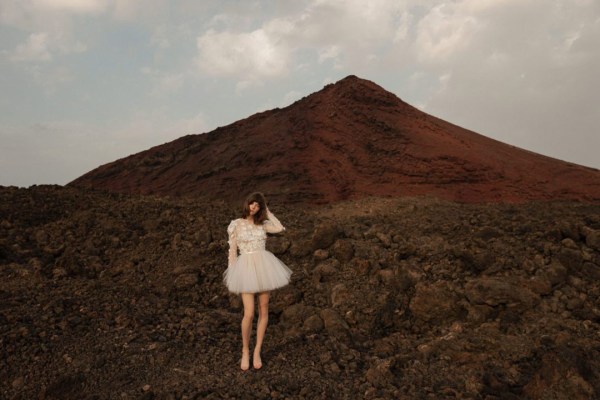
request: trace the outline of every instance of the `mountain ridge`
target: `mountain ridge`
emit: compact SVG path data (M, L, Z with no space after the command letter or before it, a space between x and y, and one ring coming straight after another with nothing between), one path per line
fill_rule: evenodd
M73 186L136 194L152 194L176 196L202 196L210 199L239 200L248 192L260 189L273 200L297 203L327 203L368 196L404 196L427 195L461 202L522 202L532 200L555 200L600 201L600 171L555 159L494 140L420 111L373 82L351 75L285 107L261 112L203 134L188 135L99 167L68 184Z

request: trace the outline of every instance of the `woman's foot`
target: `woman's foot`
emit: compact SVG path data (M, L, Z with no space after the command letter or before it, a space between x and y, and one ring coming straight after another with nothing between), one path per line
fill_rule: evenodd
M249 350L243 350L242 353L242 355L240 367L243 371L245 371L249 369Z
M262 362L261 358L260 353L255 351L253 357L253 365L254 369L258 369L262 368Z

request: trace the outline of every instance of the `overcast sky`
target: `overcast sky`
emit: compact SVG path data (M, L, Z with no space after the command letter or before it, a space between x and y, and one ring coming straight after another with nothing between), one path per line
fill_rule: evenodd
M0 185L64 184L100 165L187 134L207 132L258 112L286 105L350 74L374 81L407 102L435 116L493 138L546 155L600 169L600 0L456 0L452 1L374 0L239 1L213 0L0 0Z

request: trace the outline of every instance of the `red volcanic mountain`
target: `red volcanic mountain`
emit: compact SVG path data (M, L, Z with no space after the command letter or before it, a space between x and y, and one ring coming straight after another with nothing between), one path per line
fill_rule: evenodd
M99 167L73 181L68 185L129 193L192 196L236 200L255 190L263 191L269 198L280 201L326 203L344 199L368 196L403 196L427 194L448 199L467 202L549 200L600 201L600 171L540 155L502 143L436 118L418 110L372 82L349 76L284 108L263 112L205 134L189 135Z

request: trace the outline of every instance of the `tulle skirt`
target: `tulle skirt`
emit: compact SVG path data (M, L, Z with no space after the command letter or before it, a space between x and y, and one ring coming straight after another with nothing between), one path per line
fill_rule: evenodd
M286 265L268 250L260 250L248 253L244 253L238 256L237 261L226 269L224 273L224 282L230 292L237 293L256 293L276 289L284 286L289 283L292 272Z

